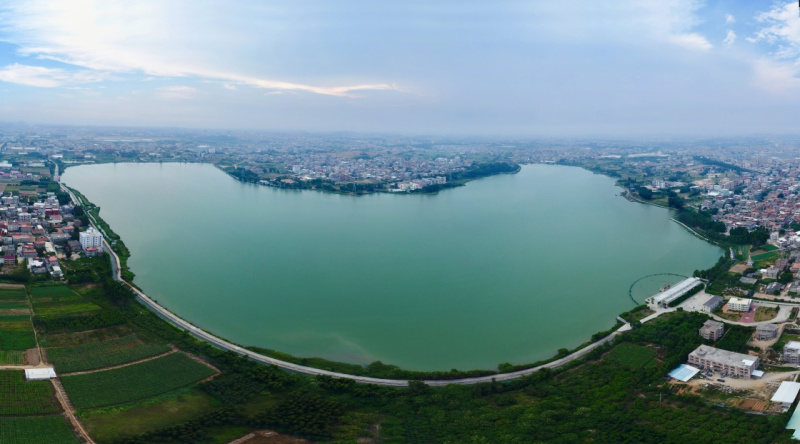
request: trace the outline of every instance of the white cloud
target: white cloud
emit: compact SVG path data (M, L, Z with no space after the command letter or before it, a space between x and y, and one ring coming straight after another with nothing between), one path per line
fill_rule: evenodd
M735 20L734 16L730 14L726 14L725 18L725 22L726 24L730 24L735 23L736 20Z
M4 32L0 39L20 46L19 54L52 60L96 70L125 73L139 73L161 77L193 77L239 84L260 88L304 91L318 94L338 96L352 96L351 92L369 90L398 90L393 84L378 82L355 82L351 84L323 86L302 82L274 80L263 74L270 67L256 66L233 66L219 59L229 55L234 61L236 49L244 42L253 41L253 36L239 31L235 20L217 20L220 5L183 1L161 2L143 0L138 2L79 0L67 2L52 0L29 0L18 2L0 0L0 28ZM265 40L265 44L280 45L280 30L264 28L259 30L258 38ZM266 9L267 7L235 5L236 8ZM322 79L320 83L331 83Z
M683 34L677 34L669 37L669 41L673 43L688 49L704 51L710 50L713 46L706 38L699 34L695 33L687 33Z
M35 66L23 65L15 63L0 69L0 81L38 87L48 88L52 88L75 83L88 83L97 82L103 80L105 76L104 74L87 71L72 72L61 69L48 68Z
M197 89L189 86L171 86L159 88L160 96L167 99L190 99L195 97L197 93Z
M235 85L228 83L226 83L222 85L225 89L232 90L237 90L237 88Z
M728 30L725 39L723 40L723 44L727 45L725 46L730 46L734 43L735 43L737 36L733 30Z

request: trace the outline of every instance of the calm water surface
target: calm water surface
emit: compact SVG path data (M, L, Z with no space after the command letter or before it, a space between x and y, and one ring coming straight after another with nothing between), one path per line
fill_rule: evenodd
M195 164L104 164L68 168L61 179L102 208L101 215L125 241L132 253L129 263L139 287L164 306L201 327L243 345L255 345L301 356L315 356L364 364L378 360L414 370L493 368L500 362L523 363L549 357L560 348L577 346L597 331L611 327L617 314L634 306L627 291L635 280L655 272L684 274L713 265L722 251L696 238L671 220L668 210L627 202L611 179L574 167L526 165L519 174L488 177L436 195L375 195L355 197L308 191L287 191L238 182L212 166ZM641 301L664 282L678 279L658 276L635 285L635 297Z

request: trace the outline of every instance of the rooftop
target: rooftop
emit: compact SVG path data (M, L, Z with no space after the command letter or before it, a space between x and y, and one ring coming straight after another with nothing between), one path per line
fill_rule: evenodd
M750 367L755 363L756 357L748 355L719 349L705 345L701 345L690 354L701 358L708 359L723 364L731 366L743 366Z
M776 392L771 399L772 402L789 403L793 403L797 397L798 393L800 390L800 383L796 382L783 381L780 386Z

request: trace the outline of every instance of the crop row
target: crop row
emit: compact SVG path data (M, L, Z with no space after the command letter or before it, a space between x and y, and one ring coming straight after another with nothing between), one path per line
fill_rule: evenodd
M134 335L123 337L96 343L66 347L48 349L47 353L50 360L54 363L57 370L62 373L96 369L130 362L167 352L171 349L166 344L145 344Z
M54 391L49 381L25 381L24 372L19 370L0 370L0 415L26 415L55 413L60 411L59 405L54 395Z
M26 300L27 296L26 292L22 289L0 289L0 301L15 301Z
M24 360L24 351L6 351L0 350L0 364L9 365L19 365L23 364Z
M216 373L211 368L190 358L182 353L174 353L156 359L115 369L78 375L61 377L63 384L75 406L79 409L84 409L114 405L146 398L171 391L194 383Z
M67 285L60 284L56 285L35 287L30 287L29 289L33 298L35 299L40 298L48 298L71 297L75 296L75 293L66 286Z

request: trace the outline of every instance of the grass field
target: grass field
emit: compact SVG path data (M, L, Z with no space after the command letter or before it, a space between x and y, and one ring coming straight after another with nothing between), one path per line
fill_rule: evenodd
M779 249L778 247L770 244L764 244L762 248L767 251L775 251Z
M0 442L4 444L29 444L36 443L59 444L77 444L81 442L73 435L71 426L66 422L65 418L59 415L52 416L24 417L0 417Z
M0 330L0 350L25 350L36 347L36 343L34 334L32 330L23 331L15 330Z
M153 402L149 402L126 409L114 409L110 411L91 412L82 416L82 420L92 437L101 442L112 441L116 439L134 436L185 422L211 411L217 406L218 402L208 395L197 389L191 389L172 396L166 396Z
M88 344L110 340L132 335L135 333L128 325L118 325L116 326L78 332L50 333L45 333L43 337L40 337L40 345L48 348L65 347Z
M655 357L656 351L651 348L645 346L629 343L622 343L613 348L605 358L616 363L633 367L641 367L645 365Z
M48 357L54 363L57 370L62 373L96 369L130 362L167 352L171 349L166 344L147 344L138 339L135 335L96 343L60 348L51 348L47 350Z
M0 364L11 365L19 365L23 364L24 360L24 351L4 351L0 350Z
M135 401L161 394L189 385L214 374L214 370L193 360L183 353L174 353L154 360L115 369L79 375L62 377L62 381L74 405L79 409L96 408Z
M763 253L751 256L751 260L754 261L772 261L777 260L780 256L781 255L777 252L765 252L767 253Z
M754 321L757 322L767 321L772 319L776 317L779 311L778 307L757 307L754 317Z
M26 381L22 370L0 370L0 415L27 415L56 413L60 411L60 407L55 397L53 388L49 381Z

